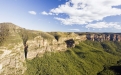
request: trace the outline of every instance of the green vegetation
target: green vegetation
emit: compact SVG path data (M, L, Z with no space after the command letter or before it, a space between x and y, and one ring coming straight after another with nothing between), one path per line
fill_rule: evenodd
M45 39L50 40L54 39L54 35L53 37L52 35L45 32L39 32L40 35Z
M0 23L0 46L5 46L8 47L9 45L12 50L12 46L10 46L11 42L13 43L11 44L17 44L21 42L23 42L23 44L27 44L25 43L29 40L35 40L33 39L37 36L40 36L44 38L45 39L50 40L54 39L54 36L51 35L47 33L41 31L29 30L28 30L24 28L19 27L11 23Z
M57 41L61 38L66 37L66 38L78 36L79 35L72 32L50 32L48 33L54 36L54 37Z
M3 24L1 24L0 27L0 45L2 45L9 35L8 33L9 31L7 26Z
M31 60L28 60L26 61L27 65L27 69L25 73L25 75L119 75L121 74L120 69L121 71L121 42L106 41L102 42L92 41L86 40L88 41L80 42L80 44L75 46L75 48L70 48L66 51L64 52L60 52L60 51L55 53L53 52L49 53L47 52L42 56L44 57L37 57ZM54 38L57 40L64 37L65 38L74 37L78 35L73 33L54 32L47 33L39 31L29 30L24 29L14 25L11 23L4 23L0 24L0 46L4 46L11 50L15 47L13 46L23 42L24 46L28 40L34 40L35 37L40 36L42 36L36 39L39 40L42 38L50 41L51 42ZM94 34L92 33L81 33L83 34L77 33L81 35L88 34ZM3 54L4 51L0 51L0 54ZM96 33L99 35L101 34ZM23 48L22 49L23 51Z
M121 45L120 42L108 42L110 41L104 42L97 42L89 41L86 41L82 42L74 48L68 49L68 50L64 52L48 53L48 52L44 54L42 58L37 57L32 60L27 60L27 72L26 70L25 75L98 75L116 75L117 73L110 69L110 67L116 65L119 60L121 59L120 56L121 53L119 53L121 49L120 50ZM110 52L106 51L107 49L111 51Z
M0 23L0 46L7 46L8 48L8 43L9 45L12 41L12 44L17 44L17 43L22 41L19 34L17 32L19 31L20 27L13 25L15 24L9 23ZM11 40L11 38L12 38L12 39Z

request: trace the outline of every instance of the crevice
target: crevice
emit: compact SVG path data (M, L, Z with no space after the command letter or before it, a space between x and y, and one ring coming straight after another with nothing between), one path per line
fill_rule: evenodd
M24 47L25 59L27 59L28 47L28 45L26 44L24 44Z
M59 36L54 36L57 41L59 40Z

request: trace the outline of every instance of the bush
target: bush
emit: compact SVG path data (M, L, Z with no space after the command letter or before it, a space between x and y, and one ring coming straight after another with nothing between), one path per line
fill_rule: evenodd
M121 57L117 55L117 56L112 54L105 51L101 45L101 43L89 41L84 41L86 42L82 42L74 48L68 50L64 52L59 52L55 53L51 52L52 53L45 53L43 57L39 58L40 57L37 57L32 60L28 60L27 63L27 72L26 70L25 75L95 75L99 74L102 75L100 74L110 75L114 75L114 72L109 69L107 69L103 71L104 65L107 66L113 65L117 63L117 62L120 58ZM92 45L88 45L90 44L92 43Z

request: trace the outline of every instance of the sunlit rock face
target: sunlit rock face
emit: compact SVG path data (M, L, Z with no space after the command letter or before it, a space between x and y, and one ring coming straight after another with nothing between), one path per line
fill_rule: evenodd
M26 69L26 64L25 64L26 62L25 61L23 47L23 42L20 35L19 34L19 33L22 28L11 23L0 23L0 75L22 75Z
M21 75L25 72L26 68L26 59L29 60L30 60L36 57L42 57L45 52L56 52L65 51L69 48L73 48L76 45L83 41L88 40L103 42L104 41L121 41L121 34L117 33L82 33L60 33L56 32L56 34L59 34L59 36L52 33L51 34L49 33L37 31L32 30L28 30L24 28L19 27L11 23L0 23L0 75ZM24 55L26 54L26 56ZM25 52L26 50L26 53Z
M0 55L0 75L22 75L26 69L25 61L24 54L23 49L22 51L23 45L23 43L19 43L16 45L14 45L14 47L10 49L11 48L4 47L2 46L1 45L0 50L2 53Z
M121 34L117 33L110 33L112 34L108 33L109 34L105 33L97 33L99 34L96 33L94 34L86 34L87 41L88 40L97 41L101 42L106 41L121 41Z
M116 39L117 41L121 41L121 35L116 35Z
M63 51L67 50L68 47L74 47L74 45L79 43L79 41L83 41L83 39L85 39L84 35L81 40L81 36L78 36L78 35L74 33L67 35L68 36L58 38L58 41L53 35L43 32L35 31L31 30L27 30L23 28L17 26L11 23L1 23L0 26L0 75L22 75L26 69L26 59L29 60L34 58L38 56L41 57L46 52L56 52ZM68 40L70 39L74 40L71 43L71 44L66 43L67 39ZM78 42L75 42L76 41Z
M50 52L63 51L67 49L66 44L67 43L58 43L57 40L53 39L49 40L45 39L40 36L38 36L33 39L35 40L29 40L27 41L28 47L28 56L26 56L30 59L34 59L33 58L46 52Z
M28 40L26 44L28 45L28 53L27 57L28 59L32 59L37 56L42 56L43 53L48 52L53 52L64 51L68 49L66 48L71 48L75 47L75 44L79 44L79 42L86 40L86 36L82 35L84 36L77 36L73 37L75 36L65 37L60 37L58 40L54 38L55 39L44 39L42 36L38 36L36 37L32 40Z

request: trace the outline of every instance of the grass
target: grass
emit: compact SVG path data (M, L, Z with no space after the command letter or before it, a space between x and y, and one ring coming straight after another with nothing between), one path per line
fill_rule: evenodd
M54 37L57 41L61 38L67 38L74 37L78 36L78 35L72 32L47 32L51 35L54 36Z
M3 54L5 52L1 51L0 50L0 54Z
M16 29L17 26L14 25L10 23L11 24L7 23L3 23L1 24L0 25L0 46L6 46L10 44L11 44L11 41L14 45L15 44L22 42L24 43L22 44L27 44L25 43L29 40L35 40L33 39L37 36L40 36L45 39L50 40L50 43L54 38L55 37L47 33L39 31L29 30L22 28L19 27L19 29ZM11 47L12 49L12 46Z
M120 58L120 56L115 54L117 54L117 52L116 50L118 46L114 42L110 43L111 42L106 42L100 43L100 42L84 41L86 42L82 42L74 48L68 50L64 52L60 52L52 53L54 52L48 53L48 52L44 54L44 56L40 58L38 57L37 57L32 60L27 60L27 69L25 73L25 75L96 75L100 73L100 75L102 74L109 75L113 75L116 73L109 69L105 70L104 71L104 67L107 66L115 65ZM111 51L115 52L113 54L109 52L105 51L105 49L102 45L103 43L109 46L108 48L112 49ZM110 44L115 44L111 46L110 45ZM114 46L115 48L113 48Z

